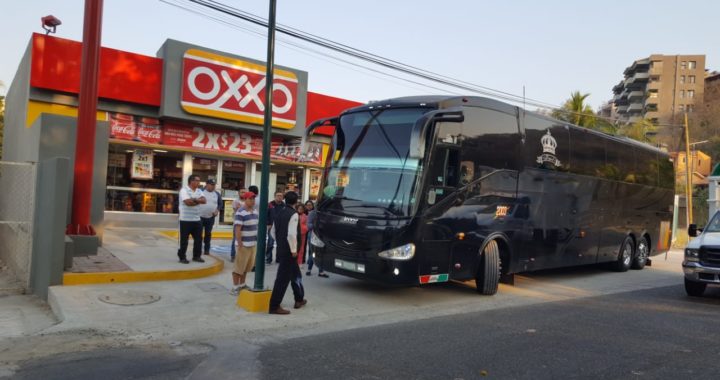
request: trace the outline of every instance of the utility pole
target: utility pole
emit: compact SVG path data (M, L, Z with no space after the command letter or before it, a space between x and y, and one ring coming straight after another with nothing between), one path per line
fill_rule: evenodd
M66 234L73 235L95 235L90 218L91 208L95 138L97 121L96 113L97 109L98 77L100 56L103 0L85 0L80 88L78 99L78 111L74 167L71 224L66 227Z
M692 179L690 169L690 161L691 159L690 154L689 127L687 113L685 113L684 116L685 141L686 149L686 205L687 210L686 211L687 224L688 230L692 220Z
M261 180L260 183L260 198L258 228L258 241L256 254L254 291L260 291L264 290L265 257L266 248L267 227L267 216L268 206L270 157L272 130L272 100L274 73L274 55L276 20L276 0L270 0L268 26L265 99L262 158Z

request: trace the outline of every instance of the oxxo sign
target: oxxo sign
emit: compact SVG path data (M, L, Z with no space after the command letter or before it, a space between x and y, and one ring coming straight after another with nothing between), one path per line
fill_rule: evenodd
M183 56L183 82L181 96L181 105L183 110L189 113L261 125L263 124L266 80L264 66L195 49L188 49ZM297 117L298 78L294 73L284 70L276 69L273 89L272 126L289 130L295 126Z

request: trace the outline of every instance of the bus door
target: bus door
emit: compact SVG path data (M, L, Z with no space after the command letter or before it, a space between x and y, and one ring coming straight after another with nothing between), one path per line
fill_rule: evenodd
M450 274L450 256L456 232L456 228L451 209L457 205L457 190L460 171L459 162L460 151L459 147L453 144L438 144L431 154L427 170L423 196L425 208L421 222L420 233L421 243L418 248L420 253L419 270L419 275L434 274Z

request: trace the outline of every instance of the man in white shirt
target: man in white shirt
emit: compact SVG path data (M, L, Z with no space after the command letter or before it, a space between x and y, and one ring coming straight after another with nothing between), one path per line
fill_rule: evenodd
M203 197L206 199L206 203L200 206L200 215L203 232L203 237L204 247L203 251L205 255L209 255L211 246L212 232L215 222L215 218L221 211L223 207L221 195L216 189L216 182L212 179L208 179L205 188L202 192Z
M202 241L201 237L202 231L202 227L200 217L200 205L205 204L206 200L199 189L200 179L198 175L191 175L188 179L188 186L184 186L180 191L179 200L180 247L178 251L178 255L180 263L189 264L186 255L189 235L193 237L193 256L192 260L198 262L204 262L201 256Z
M286 193L284 197L286 206L278 210L270 232L276 243L276 260L279 264L276 278L272 292L268 313L284 315L291 313L280 306L289 283L291 285L295 301L294 308L298 309L307 304L302 283L302 277L297 259L298 249L301 243L301 237L298 214L295 208L298 198L297 193L291 191Z

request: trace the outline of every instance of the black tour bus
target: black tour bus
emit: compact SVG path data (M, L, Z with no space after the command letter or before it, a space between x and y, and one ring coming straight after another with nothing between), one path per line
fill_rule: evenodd
M669 247L674 188L674 170L667 153L645 144L582 128L491 99L476 97L429 96L396 98L345 110L339 117L317 121L308 127L304 141L330 143L312 242L316 259L329 272L391 285L413 285L454 280L474 280L480 294L495 294L499 281L512 283L514 273L569 266L606 263L619 271L644 268L650 257ZM316 133L323 126L335 126L332 139Z

